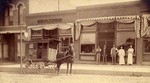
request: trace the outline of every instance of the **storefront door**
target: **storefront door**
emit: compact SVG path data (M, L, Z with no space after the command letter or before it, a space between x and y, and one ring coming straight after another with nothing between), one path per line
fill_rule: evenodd
M8 61L15 61L15 48L16 50L15 45L15 34L4 34L3 37L3 49L2 47L3 51L3 54L4 58L8 59Z
M115 31L116 27L115 29L115 23L113 22L111 23L99 23L98 32L98 36L97 34L98 38L97 36L98 40L97 38L98 41L97 46L98 44L103 51L104 44L105 46L106 44L106 48L107 60L109 62L111 62L111 59L110 52L113 45L114 43L115 45L115 33L116 29Z
M108 57L107 58L108 62L112 61L111 60L111 57L110 52L112 47L114 43L114 40L101 40L99 41L99 45L101 48L102 50L105 44L106 46L106 53Z

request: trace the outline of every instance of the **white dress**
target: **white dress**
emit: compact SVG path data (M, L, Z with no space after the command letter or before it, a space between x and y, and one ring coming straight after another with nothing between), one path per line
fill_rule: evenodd
M128 51L128 55L127 64L133 64L133 55L134 49L133 48L129 48Z
M119 64L125 64L124 55L125 57L125 50L124 49L120 49L118 50L119 60Z

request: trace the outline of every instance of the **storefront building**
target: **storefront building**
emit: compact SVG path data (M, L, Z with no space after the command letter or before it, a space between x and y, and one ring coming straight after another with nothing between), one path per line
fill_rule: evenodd
M27 16L27 21L28 27L27 29L29 34L30 32L29 38L30 36L29 40L45 39L47 40L52 38L57 39L60 41L58 48L59 52L65 52L68 48L69 45L73 42L74 38L74 23L76 19L76 14L75 10L70 10L66 11L59 11L47 13L45 13L31 14Z
M149 38L146 36L149 32L149 26L148 28L149 20L149 16L145 11L147 10L143 7L140 6L142 5L138 2L131 2L129 3L109 4L93 6L81 7L77 8L77 15L75 35L75 46L76 58L80 61L96 62L95 50L99 45L103 50L103 46L106 45L107 47L107 55L108 63L111 63L111 60L110 51L114 43L119 49L119 46L123 45L125 46L130 43L133 46L134 50L134 61L133 59L134 64L142 64L149 63L150 61L150 57L148 51L149 46L148 45ZM127 54L126 53L125 59L127 58ZM125 50L127 51L126 47ZM101 61L102 63L102 58Z
M75 62L86 63L96 62L95 50L99 45L102 49L104 45L107 45L108 63L111 63L110 50L113 44L114 44L119 48L120 45L125 45L125 46L129 43L133 45L134 51L134 64L145 64L150 63L150 37L149 32L150 20L150 16L147 12L147 9L141 5L139 1L135 2L118 3L106 4L102 5L88 6L78 7L73 10L59 11L52 12L42 13L29 14L29 6L27 0L18 0L8 6L9 7L9 13L5 12L4 19L0 21L0 58L4 60L4 59L8 59L10 61L16 61L20 59L20 31L22 28L22 33L28 32L28 36L26 39L23 34L22 56L25 56L25 46L26 48L25 41L37 39L43 39L56 38L62 42L59 45L59 51L63 53L67 49L69 44L73 42L74 46L75 58Z
M12 0L6 7L1 16L0 23L0 58L2 62L5 61L9 61L13 62L19 60L20 60L20 39L21 39L20 35L22 32L22 35L23 35L26 30L26 24L25 19L26 21L25 17L28 13L29 15L28 10L29 5L28 7L28 1L26 0ZM22 50L25 50L24 45L22 48ZM26 37L22 36L22 38L23 39ZM25 56L24 53L22 53L23 55L24 56ZM25 45L24 43L23 41L23 46L24 44ZM21 51L23 52L25 51Z

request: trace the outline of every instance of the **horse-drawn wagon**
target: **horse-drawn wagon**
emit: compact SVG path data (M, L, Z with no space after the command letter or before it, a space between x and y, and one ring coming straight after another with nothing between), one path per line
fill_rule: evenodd
M59 74L59 71L61 64L66 62L67 64L68 62L67 67L67 73L68 71L68 67L70 62L71 64L71 68L72 66L73 58L74 57L69 55L69 48L68 51L61 53L60 53L58 49L58 45L60 41L57 39L52 38L50 39L42 39L36 40L26 41L26 56L23 58L23 62L24 72L26 72L31 69L37 71L35 72L39 72L38 73L43 71L45 67L52 68L58 71Z

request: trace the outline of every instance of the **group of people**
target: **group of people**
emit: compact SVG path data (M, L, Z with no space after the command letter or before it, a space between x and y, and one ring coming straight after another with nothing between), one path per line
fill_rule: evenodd
M118 54L119 60L119 65L124 65L125 63L125 57L126 53L124 49L123 50L123 46L120 46L119 50L114 44L113 47L111 49L110 53L112 61L113 62L111 63L115 65L117 60L116 61L117 57ZM107 56L108 54L106 52L106 46L105 44L102 50L99 45L96 50L96 60L98 64L99 64L101 60L101 56L102 54L102 58L104 65L107 61ZM132 65L133 63L133 56L134 50L132 46L131 44L127 51L127 63L128 65Z

